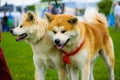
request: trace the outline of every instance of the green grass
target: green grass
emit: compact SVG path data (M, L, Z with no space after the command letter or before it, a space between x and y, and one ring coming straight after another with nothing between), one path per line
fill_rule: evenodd
M34 71L35 69L34 70L33 58L32 60L33 56L32 51L30 46L25 41L17 42L15 41L15 37L10 34L9 32L4 32L6 33L2 33L2 42L0 44L2 47L4 51L7 62L11 72L12 76L14 80L34 80ZM115 32L113 32L112 28L109 28L110 33L113 39L115 52L115 80L120 80L120 50L119 52L120 48L120 30L118 30ZM100 58L99 57L95 65L94 72L95 80L108 80L108 74L107 69L102 59ZM58 80L57 76L57 72L54 70L47 70L46 76L46 80Z

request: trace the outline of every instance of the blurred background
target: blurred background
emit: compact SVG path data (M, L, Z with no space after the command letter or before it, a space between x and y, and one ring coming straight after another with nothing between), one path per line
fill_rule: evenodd
M5 16L8 17L8 21L7 23L9 24L5 25L8 27L4 30L1 31L7 31L12 27L17 27L22 18L21 19L21 14L25 12L30 10L31 11L35 12L37 15L38 16L42 18L44 17L44 13L50 5L48 4L48 0L1 0L0 13L0 22L2 22L2 18ZM97 9L101 12L105 14L108 18L108 22L109 26L114 26L114 22L113 9L113 5L112 7L113 1L111 0L57 0L57 4L58 3L57 5L54 0L51 0L50 4L55 8L59 8L62 12L60 13L69 14L70 14L78 16L78 17L83 15L86 8L91 7L93 7ZM119 0L118 1L119 3ZM55 11L54 12L55 14ZM1 27L2 29L2 26Z
M0 0L0 32L2 32L2 41L0 42L0 46L3 48L8 66L12 75L13 79L14 80L34 80L34 69L33 58L32 60L33 55L31 47L24 41L18 42L15 41L15 37L10 34L9 31L10 29L18 26L22 19L22 13L29 11L33 11L38 17L43 18L44 18L44 13L47 12L55 14L61 13L59 14L69 14L78 16L80 19L84 14L84 12L86 8L92 7L96 8L99 12L103 13L107 17L108 23L108 29L112 38L114 43L115 55L115 80L120 80L120 38L120 29L116 29L114 32L114 27L116 27L115 23L114 8L113 3L115 0L57 0L57 5L55 1L56 0L51 0L50 4L49 1L50 0ZM105 65L101 58L98 58L97 63L96 61L94 72L95 80L108 80L107 70ZM46 75L46 80L58 80L57 72L53 70L49 70L48 68ZM120 2L120 0L116 0L119 4Z

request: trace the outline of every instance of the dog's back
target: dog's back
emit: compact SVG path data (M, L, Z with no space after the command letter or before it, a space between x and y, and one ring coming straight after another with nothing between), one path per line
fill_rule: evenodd
M95 50L96 49L99 49L103 47L106 43L106 41L107 43L110 37L107 27L107 22L106 18L103 14L99 13L95 10L94 9L92 10L86 11L85 14L84 19L85 17L85 22L82 22L83 26L84 25L86 32L85 32L87 37L90 37L87 39L92 39L89 41L92 41L94 45Z
M96 54L97 53L99 53L105 62L107 66L107 67L109 70L109 76L110 80L114 80L114 54L113 43L108 30L107 27L107 22L106 18L103 14L99 13L95 10L91 10L93 11L86 11L85 16L85 21L87 22L83 23L85 25L86 35L88 38L90 43L92 44L89 44L93 46L91 46L91 50L95 51L92 53L92 56Z

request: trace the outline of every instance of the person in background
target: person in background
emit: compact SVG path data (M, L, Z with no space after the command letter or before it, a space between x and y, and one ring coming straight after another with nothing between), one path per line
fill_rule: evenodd
M6 62L6 61L3 50L2 49L0 44L0 80L13 80L10 73L8 66ZM0 30L0 43L2 38L1 32Z
M44 13L46 12L56 15L56 14L60 14L58 9L53 6L53 4L49 4L48 7L47 7L43 9L41 14L41 18L44 18Z
M58 10L51 4L49 4L48 9L47 13L48 12L52 14L56 14L54 15L58 14Z
M9 30L8 27L8 16L7 18L6 13L4 13L4 17L2 19L2 23L1 21L2 27L2 31L5 32Z
M62 10L59 10L60 14L64 14L65 9L65 5L63 4L61 4L60 8L58 8Z
M44 18L45 11L46 13L48 9L46 6L41 12L41 13L40 17L43 18Z
M80 12L79 9L75 9L75 14L76 16L80 16Z
M13 26L13 20L14 18L12 14L11 15L11 11L8 16L8 23L9 31Z
M118 2L117 1L113 3L114 9L114 11L115 23L114 31L116 31L117 27L120 28L120 7Z

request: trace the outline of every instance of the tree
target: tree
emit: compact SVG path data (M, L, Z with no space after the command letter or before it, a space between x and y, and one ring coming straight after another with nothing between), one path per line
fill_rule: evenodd
M27 6L27 9L31 11L35 11L35 5L29 5L31 6Z
M100 12L105 14L107 17L109 14L111 9L112 3L112 1L110 0L102 0L102 1L98 3L98 7Z

